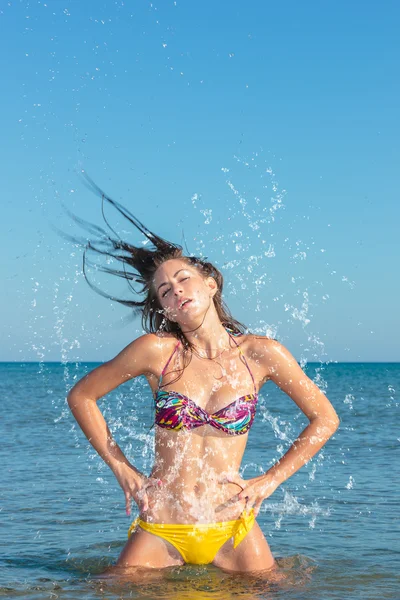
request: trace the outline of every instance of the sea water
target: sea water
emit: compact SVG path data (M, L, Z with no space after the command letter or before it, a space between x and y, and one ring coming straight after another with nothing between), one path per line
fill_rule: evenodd
M400 599L399 554L399 409L400 363L352 363L308 364L304 371L314 380L324 382L324 391L342 419L339 429L317 456L284 484L264 504L257 519L286 578L282 584L271 583L257 576L227 574L212 566L186 566L167 569L159 581L143 579L140 584L103 582L96 577L105 567L114 563L127 539L127 529L136 512L126 517L123 493L112 473L89 444L74 420L66 402L66 393L79 378L98 365L93 363L0 363L1 417L1 479L0 598L65 598L72 599L119 598L224 599L228 598L287 599ZM287 449L308 422L290 398L269 381L262 389L255 423L249 435L242 473L245 478L253 477L270 467ZM123 385L100 401L99 405L118 443L129 459L140 469L149 474L153 458L153 410L151 393L143 377Z

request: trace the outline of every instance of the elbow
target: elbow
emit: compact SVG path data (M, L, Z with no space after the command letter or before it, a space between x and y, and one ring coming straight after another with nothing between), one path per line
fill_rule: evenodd
M334 412L333 410L333 414L329 416L329 422L331 430L331 435L333 435L337 430L340 424L340 420L338 415L335 410Z
M325 417L319 417L314 420L317 426L317 431L318 437L322 439L327 440L336 432L340 424L340 420L336 412L334 415Z
M74 413L74 410L79 407L79 406L82 402L82 396L73 391L73 389L68 393L67 398L67 402L72 413Z
M328 418L324 420L326 430L329 438L336 432L340 424L340 420L337 414L333 415L333 416Z
M67 396L67 402L70 409L73 413L73 410L77 403L77 398L75 394L71 391L70 391Z
M340 420L337 414L336 413L333 423L333 432L331 433L335 433L337 429L338 429L340 424Z
M67 402L72 412L74 413L74 411L83 405L87 405L88 402L92 402L96 403L96 399L87 396L74 390L73 387L67 395Z

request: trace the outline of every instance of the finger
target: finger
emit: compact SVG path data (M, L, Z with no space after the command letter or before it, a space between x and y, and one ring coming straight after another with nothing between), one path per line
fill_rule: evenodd
M245 500L245 510L248 511L252 508L253 504L252 502L252 498L250 496L246 495L247 496L244 496L243 500Z
M131 513L131 501L132 497L130 493L129 492L125 492L125 496L126 512L126 513L129 517Z
M146 487L144 488L156 486L154 487L161 487L162 485L162 480L157 478L148 478L148 479L144 487Z
M217 512L220 512L225 509L230 507L236 503L238 502L238 495L236 494L237 495L233 496L218 506L218 508Z
M228 506L236 503L242 500L241 496L240 498L240 493L237 493L229 499L227 501Z
M140 512L144 511L145 505L145 497L147 497L147 495L143 486L142 488L138 490L133 494L133 498L139 508Z
M142 500L142 511L145 512L148 510L149 503L148 502L148 497L146 493L143 493Z
M249 487L244 487L241 492L237 494L238 498L238 500L244 500L248 501L249 498L252 497L251 490Z
M242 488L244 489L240 492L231 497L225 504L229 506L238 502L242 502L245 501L246 503L246 509L249 502L252 497L253 499L253 497L250 492L249 488Z

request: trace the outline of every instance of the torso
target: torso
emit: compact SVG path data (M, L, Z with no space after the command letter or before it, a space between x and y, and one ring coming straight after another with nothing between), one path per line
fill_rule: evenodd
M151 522L181 523L212 522L238 519L244 507L244 501L224 506L228 499L241 491L238 485L219 483L227 475L237 474L240 466L247 441L248 433L229 435L207 423L193 429L171 430L155 425L155 463L151 476L162 479L163 485L160 489L153 488L149 494L149 511L140 517ZM239 349L231 342L232 349L214 361L198 358L195 354L178 380L183 365L182 346L178 347L162 378L162 390L180 392L211 416L235 401L255 392L254 385L257 393L268 378L261 360L267 338L243 335L234 339L245 356L248 367L241 361ZM155 398L157 394L159 379L164 366L177 344L177 339L170 334L160 339L157 365L146 376ZM248 368L254 377L253 381Z

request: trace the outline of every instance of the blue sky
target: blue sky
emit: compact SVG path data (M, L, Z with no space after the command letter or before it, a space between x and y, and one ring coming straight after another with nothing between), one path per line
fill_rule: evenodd
M56 235L51 224L73 233L79 233L61 207L62 202L81 217L102 225L99 199L86 190L78 174L83 168L112 197L126 205L146 226L171 240L182 242L182 230L189 250L209 256L225 276L225 299L234 315L254 330L276 336L299 360L398 361L399 224L399 4L394 2L226 2L64 1L2 3L0 14L2 32L1 163L3 167L2 275L0 360L108 360L142 332L140 321L124 322L130 311L95 294L82 279L81 252ZM140 243L142 238L109 210L108 218L130 241ZM113 293L129 294L122 282L101 280L102 287Z

